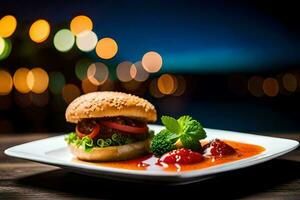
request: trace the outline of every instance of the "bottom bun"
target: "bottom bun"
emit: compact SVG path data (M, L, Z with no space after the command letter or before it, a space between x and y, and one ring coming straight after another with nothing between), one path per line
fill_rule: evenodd
M69 147L73 155L75 155L78 159L88 161L114 161L127 160L135 158L139 156L141 156L149 152L150 143L150 139L146 140L129 144L125 145L117 146L106 147L102 148L98 147L94 147L90 152L85 152L83 148L81 147L77 147L76 145L70 144Z

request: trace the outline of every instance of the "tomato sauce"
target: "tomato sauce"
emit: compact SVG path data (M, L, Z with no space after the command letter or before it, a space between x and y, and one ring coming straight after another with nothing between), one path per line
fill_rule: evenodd
M235 152L234 154L215 157L204 157L202 161L192 164L167 164L163 162L159 162L159 158L155 157L156 156L150 154L136 159L126 161L110 162L103 162L95 163L83 161L76 160L76 162L100 166L103 166L116 168L137 170L158 171L178 171L176 172L194 170L206 168L218 165L235 161L251 157L260 154L266 149L257 145L242 143L232 141L224 140L224 142L234 148ZM206 142L203 142L203 146Z
M201 162L204 159L201 153L192 151L192 150L184 148L180 148L182 149L177 149L172 151L165 154L161 157L159 158L158 162L163 162L169 164L176 164L174 163L180 164L184 164L184 165L188 164L192 164Z

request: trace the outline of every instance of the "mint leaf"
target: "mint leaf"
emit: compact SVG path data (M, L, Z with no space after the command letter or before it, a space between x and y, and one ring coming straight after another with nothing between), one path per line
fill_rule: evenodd
M175 118L167 116L162 116L161 119L162 122L169 131L173 133L179 134L181 129L180 130L180 126L178 122Z
M198 140L203 139L206 137L206 133L202 126L199 122L195 120L190 120L192 121L187 122L185 127L184 129L184 133L185 133Z
M183 116L178 119L178 122L180 125L182 133L180 134L186 134L192 137L193 139L198 140L206 138L206 133L201 124L196 120L189 116Z
M180 124L181 132L180 139L184 147L187 148L197 151L199 151L201 148L201 144L200 146L199 140L206 138L206 133L201 124L196 120L191 117L186 115L187 116L183 116L178 119L178 123Z
M166 129L161 130L159 134L155 135L152 141L151 146L151 151L157 156L161 156L161 155L174 149L175 148L180 148L175 145L179 138L183 147L190 149L194 151L201 151L202 148L199 140L206 138L206 133L201 124L196 120L191 117L186 115L181 117L177 120L171 117L167 116L163 116L161 119L163 124L165 125Z
M194 151L200 151L201 149L201 145L199 141L199 140L196 139L187 134L183 134L180 136L180 140L183 146L184 147L190 149Z
M184 127L186 127L188 122L192 120L192 117L188 116L189 115L186 115L182 116L177 120L181 128L182 131Z

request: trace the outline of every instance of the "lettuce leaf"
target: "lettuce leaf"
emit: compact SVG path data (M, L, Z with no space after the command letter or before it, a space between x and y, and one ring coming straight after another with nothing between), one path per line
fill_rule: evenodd
M75 132L72 132L68 134L65 138L65 140L68 144L72 144L77 146L78 147L82 147L86 152L90 152L94 147L98 147L103 148L111 146L118 146L132 143L137 141L141 141L146 139L148 138L152 138L154 134L152 130L149 130L149 133L138 136L133 137L129 135L119 134L121 133L115 133L110 137L112 138L104 138L106 139L101 138L96 140L91 139L87 136L83 137L84 138L79 138Z

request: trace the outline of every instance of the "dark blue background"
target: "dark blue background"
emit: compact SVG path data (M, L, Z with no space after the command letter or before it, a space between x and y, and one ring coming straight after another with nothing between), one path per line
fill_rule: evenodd
M140 60L144 53L151 50L159 52L163 56L164 64L161 72L176 73L187 76L188 86L185 96L179 97L166 97L162 99L155 99L149 96L144 96L155 104L160 114L167 114L178 116L185 114L190 114L198 119L207 127L226 129L240 131L262 132L299 131L299 94L285 96L257 98L252 96L245 96L237 95L229 91L227 85L227 77L237 73L241 73L249 77L256 74L266 77L288 72L292 70L299 70L300 59L300 15L298 10L297 1L271 1L267 0L255 1L124 1L117 0L103 1L88 0L84 1L28 1L6 0L0 2L0 15L13 14L18 18L18 27L27 27L38 18L46 18L51 24L52 29L50 37L53 38L54 33L61 28L68 28L70 20L78 14L83 14L92 18L94 23L94 30L99 37L113 37L118 42L119 50L115 62L130 60L134 62ZM24 111L16 108L5 113L1 111L1 118L5 119L10 118L18 132L37 130L58 131L65 131L64 111L55 114L49 107L38 110L30 108ZM70 60L67 54L58 53L53 47L51 51L45 51L43 55L52 55L51 59L37 59L44 57L36 55L29 59L19 58L15 51L11 55L18 59L9 59L0 65L15 67L25 66L34 63L43 66L49 62L52 67L62 59L67 59L54 68L63 70L66 75L73 73L73 68L78 59ZM46 115L46 120L41 122L35 122L36 117L28 119L29 113L35 113L40 116ZM98 59L92 52L89 56ZM53 98L50 105L55 105ZM77 77L66 77L72 80ZM51 39L46 45L51 45ZM34 52L34 48L28 50Z
M149 1L61 1L1 1L1 13L13 13L20 19L31 22L40 17L48 19L52 25L63 24L60 26L68 28L68 22L78 14L84 14L89 16L93 19L95 32L101 37L111 36L117 40L120 48L118 55L121 60L127 60L138 61L145 52L152 50L160 52L164 59L164 66L163 71L180 72L207 72L220 73L236 71L249 71L266 70L283 67L283 65L299 63L299 37L289 24L284 23L276 14L276 9L285 12L276 1ZM292 8L291 1L284 2Z

